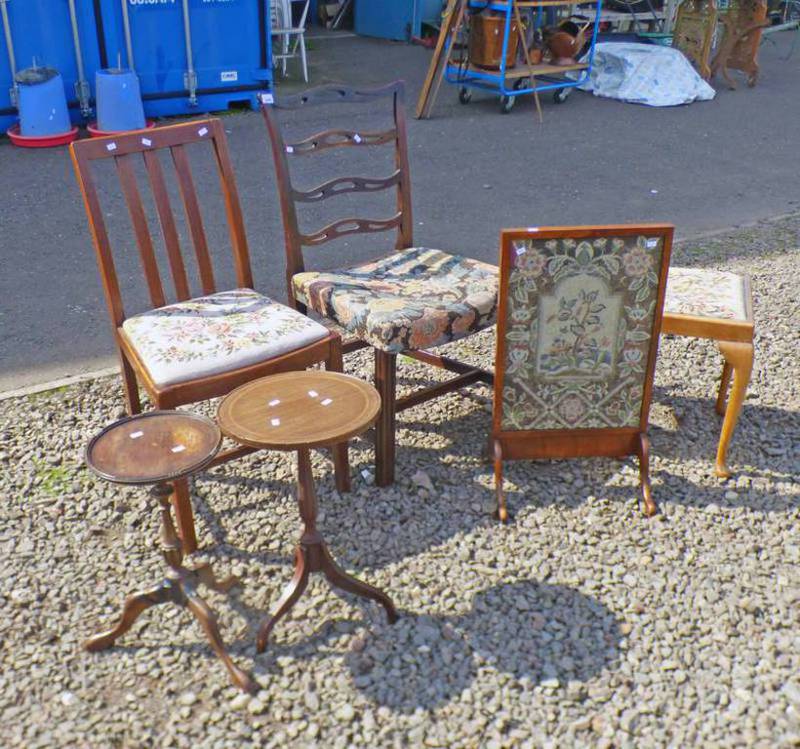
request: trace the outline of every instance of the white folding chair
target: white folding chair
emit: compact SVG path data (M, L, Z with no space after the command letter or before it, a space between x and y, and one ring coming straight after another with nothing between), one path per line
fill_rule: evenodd
M301 62L304 81L308 83L306 48L304 36L307 16L311 0L272 0L270 5L271 27L272 36L280 38L280 52L276 53L273 50L273 65L280 60L282 76L286 77L288 73L287 66L288 60L299 55ZM293 2L303 2L303 9L297 26L293 26L293 19L292 6Z

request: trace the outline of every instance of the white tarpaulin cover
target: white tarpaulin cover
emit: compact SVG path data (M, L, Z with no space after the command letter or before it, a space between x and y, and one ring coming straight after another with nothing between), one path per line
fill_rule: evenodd
M604 42L596 44L593 68L589 78L580 88L600 96L653 106L671 106L690 103L696 100L712 100L716 91L701 78L682 53L674 48L648 44Z

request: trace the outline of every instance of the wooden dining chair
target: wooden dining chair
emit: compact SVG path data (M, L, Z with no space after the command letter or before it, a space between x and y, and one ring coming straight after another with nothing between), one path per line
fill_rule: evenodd
M641 225L512 229L502 231L499 305L492 432L498 516L503 523L508 520L502 473L504 460L593 456L638 456L644 513L650 517L658 511L649 484L648 418L673 232L671 225L645 224Z
M341 337L293 309L255 292L242 214L223 127L218 119L208 119L77 142L69 146L85 205L121 367L127 413L140 413L139 386L143 387L156 409L168 409L224 395L242 384L259 377L321 363L335 372L342 369ZM130 218L152 307L138 314L127 315L93 164L113 161ZM238 287L218 292L212 257L217 255L206 234L200 197L211 190L198 193L191 169L190 152L205 148L211 155L219 178ZM195 256L200 296L193 296L182 249L182 238L171 205L165 166L174 174ZM152 193L164 250L174 286L174 303L168 303L157 258L158 240L152 235L136 169L143 170ZM174 483L173 507L186 552L195 551L197 544L188 485L184 479ZM337 487L344 492L348 486L347 446L334 447ZM222 451L212 466L253 451L249 447Z
M485 263L414 244L403 83L399 81L380 88L363 90L340 86L320 87L273 102L271 94L262 98L262 109L271 141L285 234L286 278L289 301L300 311L314 313L332 322L357 340L343 342L344 353L367 346L374 348L375 384L382 397L382 409L376 427L376 485L385 487L394 481L396 413L477 381L493 382L491 373L427 350L476 333L494 324L497 305L497 268ZM295 142L285 142L275 110L305 110L313 105L339 103L368 104L388 99L392 102L393 126L383 131L325 130ZM307 157L334 149L371 149L382 146L394 148L394 171L382 177L335 177L309 190L297 189L292 181L288 159ZM306 271L303 251L352 234L395 231L395 251L367 263L325 272ZM396 211L387 218L342 218L308 234L300 230L298 204L314 204L349 193L371 193L384 190L396 191ZM397 354L454 372L458 376L396 399Z

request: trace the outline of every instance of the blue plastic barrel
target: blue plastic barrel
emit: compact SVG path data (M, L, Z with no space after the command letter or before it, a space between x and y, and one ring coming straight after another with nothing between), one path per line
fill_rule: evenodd
M132 70L114 68L96 71L96 100L98 129L105 132L118 132L139 129L146 127L138 77Z
M37 67L20 71L16 77L19 95L20 134L27 137L38 137L61 134L69 131L72 127L68 110L63 78L55 69L47 67Z

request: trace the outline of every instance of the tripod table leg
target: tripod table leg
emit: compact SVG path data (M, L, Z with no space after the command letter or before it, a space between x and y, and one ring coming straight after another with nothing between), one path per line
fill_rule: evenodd
M216 577L211 563L205 563L198 566L191 571L201 583L210 589L222 593L227 592L232 588L241 585L241 581L236 575L230 575L222 579Z
M173 600L171 583L164 581L153 589L129 595L125 600L122 613L119 621L115 627L110 630L95 635L89 638L83 643L83 647L90 652L100 651L113 645L116 640L130 629L140 614L151 607L166 602Z
M202 598L190 591L184 590L186 598L185 604L202 626L209 642L214 651L226 667L234 684L242 690L252 693L258 692L258 686L249 675L235 664L226 650L220 633L215 615Z
M380 590L351 576L339 567L331 555L326 544L321 544L321 568L325 576L332 585L351 593L377 602L384 606L389 623L395 623L398 618L398 614L390 598Z
M297 601L307 587L310 571L310 566L304 550L301 545L296 551L295 560L295 572L293 578L287 586L269 618L262 625L257 636L257 652L261 653L265 650L270 633L278 620L287 614Z

